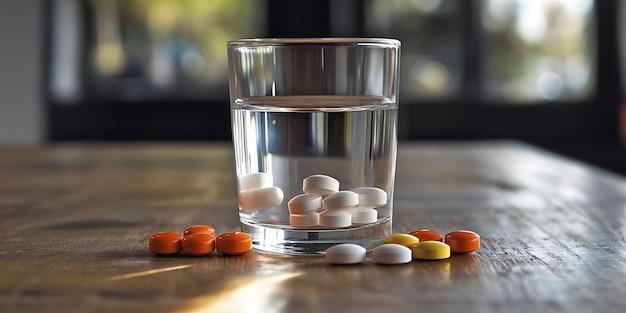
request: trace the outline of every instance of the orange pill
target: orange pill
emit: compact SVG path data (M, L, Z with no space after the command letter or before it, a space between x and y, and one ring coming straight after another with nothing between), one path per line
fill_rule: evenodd
M182 248L181 243L183 237L179 233L168 231L153 234L149 239L149 251L156 254L163 255L175 254L180 252Z
M426 229L421 229L419 230L415 230L408 233L418 238L420 242L429 241L436 241L443 242L443 236L439 233L435 231Z
M215 236L215 231L213 227L205 225L193 225L195 226L191 226L184 230L183 236L184 235L185 236L196 233L204 233L209 234Z
M182 249L183 253L193 256L202 256L210 254L215 251L215 236L211 234L205 233L193 233L185 236L182 240Z
M451 252L463 254L464 253L469 253L478 250L480 247L480 236L476 233L471 231L465 230L457 230L449 233L445 235L444 242L450 246Z
M216 245L217 251L223 254L228 255L240 255L245 253L251 250L252 246L252 238L249 234L242 232L229 232L222 234L216 238Z

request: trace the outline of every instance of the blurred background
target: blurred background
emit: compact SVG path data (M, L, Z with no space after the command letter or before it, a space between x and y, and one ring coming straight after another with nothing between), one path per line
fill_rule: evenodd
M227 76L226 41L242 38L263 37L387 37L401 39L402 45L399 137L402 141L500 139L516 139L626 174L626 156L623 143L625 124L621 117L623 69L626 58L626 24L620 18L626 10L626 1L559 0L220 0L0 0L0 144L51 144L63 142L176 141L231 141Z

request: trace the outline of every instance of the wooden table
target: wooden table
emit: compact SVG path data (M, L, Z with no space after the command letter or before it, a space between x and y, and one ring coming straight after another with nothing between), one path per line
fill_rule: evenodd
M35 148L0 148L0 312L430 312L626 312L626 179L516 142L402 144L399 149L395 199L394 232L405 232L418 228L430 228L444 233L456 229L470 229L482 234L482 249L469 255L455 255L444 261L417 261L401 266L378 266L369 261L359 266L328 266L321 257L287 257L254 252L237 258L216 254L201 258L152 256L147 250L147 236L162 229L180 231L192 224L214 224L218 233L238 229L233 154L229 145L82 145Z

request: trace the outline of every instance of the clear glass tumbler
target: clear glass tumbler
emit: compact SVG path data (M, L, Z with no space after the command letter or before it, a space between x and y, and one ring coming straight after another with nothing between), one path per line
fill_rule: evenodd
M240 223L242 230L252 235L254 248L271 252L291 254L320 254L330 246L341 243L355 243L370 249L382 243L382 238L391 232L397 141L397 126L400 41L391 39L357 38L246 39L228 42L229 76L233 136L238 182Z

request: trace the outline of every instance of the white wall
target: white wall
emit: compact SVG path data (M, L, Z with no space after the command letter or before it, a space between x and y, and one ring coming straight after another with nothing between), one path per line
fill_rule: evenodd
M43 96L41 87L43 37L43 0L0 0L0 144L38 144L44 139Z

